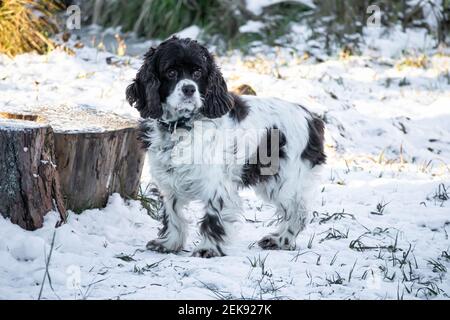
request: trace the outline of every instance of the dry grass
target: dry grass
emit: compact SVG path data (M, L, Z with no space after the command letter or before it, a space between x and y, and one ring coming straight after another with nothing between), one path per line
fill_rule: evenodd
M54 43L49 39L49 35L57 30L53 17L55 12L60 6L58 1L44 0L2 0L0 3L0 52L11 57L28 52L36 52L40 54L46 53L54 48Z
M42 122L44 121L41 116L30 114L18 114L14 113L0 112L0 119L5 119L20 120L38 122Z
M421 68L426 69L429 65L429 61L428 57L422 54L423 55L415 56L411 56L403 58L400 62L396 65L399 70L401 70L407 67L414 68Z

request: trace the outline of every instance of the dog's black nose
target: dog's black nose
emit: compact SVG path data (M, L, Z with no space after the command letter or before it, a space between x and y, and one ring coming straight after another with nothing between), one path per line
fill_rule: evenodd
M184 85L182 88L182 90L185 96L189 97L193 96L193 95L196 91L196 89L194 85Z

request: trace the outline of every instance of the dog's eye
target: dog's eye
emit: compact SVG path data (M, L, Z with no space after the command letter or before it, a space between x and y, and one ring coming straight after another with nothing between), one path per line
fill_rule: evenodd
M176 70L171 69L171 71L170 69L167 73L167 76L172 79L177 77L177 73L178 74Z
M200 79L202 75L202 72L199 70L197 70L193 72L193 78L196 79Z

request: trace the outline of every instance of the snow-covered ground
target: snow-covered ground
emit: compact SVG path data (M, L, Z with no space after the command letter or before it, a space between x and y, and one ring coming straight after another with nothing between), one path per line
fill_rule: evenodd
M144 250L147 241L156 237L160 223L149 217L138 201L126 201L113 194L106 209L87 210L80 215L71 213L67 224L55 230L58 214L48 213L43 228L33 232L25 231L0 217L0 299L38 299L47 264L51 282L46 280L42 293L42 299L251 299L393 299L429 298L448 299L450 294L450 242L448 234L450 230L450 55L432 49L422 33L403 34L399 31L389 38L374 36L361 57L331 57L320 63L298 51L279 49L249 57L234 53L218 58L231 89L245 83L253 87L259 96L274 96L302 103L325 118L328 161L311 209L311 222L297 240L298 251L263 251L253 243L274 228L273 219L274 210L257 199L250 190L243 191L245 221L240 225L226 251L227 257L208 259L194 258L190 255L198 240L196 220L201 214L201 204L193 203L186 211L191 220L190 235L185 252L167 255ZM100 110L137 118L139 114L125 102L124 91L142 61L136 58L122 57L85 47L72 56L58 50L46 56L22 55L12 60L0 55L0 111L31 111L41 106L70 105L88 105ZM423 67L410 67L401 62L406 56L417 57L423 53L427 56ZM145 187L151 180L146 173L141 184ZM407 47L409 52L402 57L401 50ZM46 263L53 244L51 259ZM105 61L112 56L112 65Z

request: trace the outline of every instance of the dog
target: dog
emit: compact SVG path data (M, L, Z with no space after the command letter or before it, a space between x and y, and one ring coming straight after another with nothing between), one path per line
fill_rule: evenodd
M200 242L194 250L193 256L207 258L224 256L224 246L229 238L230 227L242 216L241 201L239 194L241 188L250 187L267 202L273 204L280 219L278 230L262 238L258 243L262 249L295 250L297 237L307 224L307 192L315 178L314 172L325 163L324 142L324 124L322 120L302 106L279 99L253 96L239 96L230 92L220 70L208 49L194 40L172 37L146 53L143 64L132 83L126 89L126 100L139 111L142 118L140 129L140 139L148 152L151 175L160 190L163 200L161 213L163 226L158 233L158 238L147 243L147 249L164 253L179 252L185 244L187 235L187 221L183 215L183 208L193 200L200 200L204 205L204 214L199 224Z

